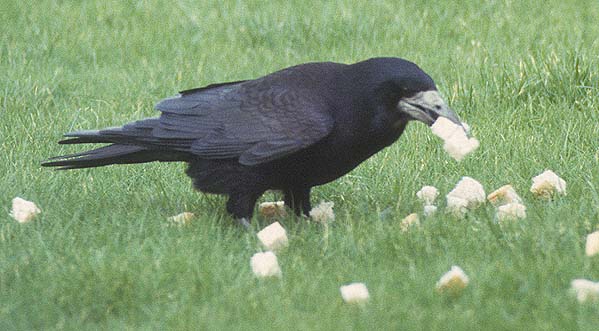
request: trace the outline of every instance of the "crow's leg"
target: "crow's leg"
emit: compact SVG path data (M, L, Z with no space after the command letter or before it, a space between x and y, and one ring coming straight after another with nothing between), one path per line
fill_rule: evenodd
M237 192L229 195L229 199L226 206L227 211L245 228L249 228L249 223L252 217L256 201L261 196L263 192Z
M245 217L237 219L238 224L243 227L243 228L247 230L250 226L250 221L246 218Z
M284 204L289 208L295 211L295 203L293 198L293 194L291 190L284 190Z
M288 189L284 191L284 199L285 205L294 210L294 211L297 216L301 216L303 210L303 214L308 215L311 209L310 196L310 192L311 188L307 187L302 187L300 188L296 187L292 189Z

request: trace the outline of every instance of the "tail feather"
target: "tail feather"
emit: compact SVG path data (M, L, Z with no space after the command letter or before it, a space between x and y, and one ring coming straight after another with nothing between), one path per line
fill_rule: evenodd
M140 163L156 161L188 161L192 155L186 151L190 141L171 140L167 141L158 141L152 134L153 129L157 127L159 118L150 118L130 123L122 127L118 127L95 130L71 132L64 135L65 139L58 142L62 144L103 143L110 145L82 152L54 157L43 162L41 166L55 167L59 170L63 170L96 167L114 164L123 164Z
M143 147L128 145L122 145L114 144L83 152L61 156L52 158L43 163L42 166L51 167L59 167L58 170L63 170L103 166L112 164L135 163L144 162L138 159L139 153L145 150Z
M168 162L177 161L188 161L190 158L189 154L183 152L152 149L147 149L143 147L131 145L114 144L83 152L60 156L49 159L42 163L42 166L49 167L58 167L57 170L66 170L104 166L114 164L127 164L142 163L156 161Z
M121 127L112 127L99 130L92 130L78 131L65 134L66 139L59 141L59 144L99 143L112 143L125 144L149 142L153 141L152 131L159 126L159 118L146 118L148 119L139 120L125 125Z
M100 130L90 130L88 131L80 131L68 133L63 135L68 139L61 140L57 143L62 144L69 144L92 143L111 143L112 141L106 136L101 133Z

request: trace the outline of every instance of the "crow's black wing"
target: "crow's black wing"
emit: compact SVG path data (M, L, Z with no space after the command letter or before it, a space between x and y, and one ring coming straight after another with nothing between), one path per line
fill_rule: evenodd
M238 158L240 163L246 165L256 165L280 158L310 146L329 134L333 126L333 121L326 103L318 96L318 92L303 86L289 86L258 80L229 85L223 85L208 89L192 90L162 101L155 107L163 113L159 118L159 125L153 129L152 135L157 144L175 142L179 150L183 148L192 153L206 159L219 159Z

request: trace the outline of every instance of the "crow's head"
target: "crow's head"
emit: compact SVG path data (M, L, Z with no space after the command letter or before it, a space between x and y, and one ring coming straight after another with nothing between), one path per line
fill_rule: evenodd
M439 116L445 117L456 123L461 125L459 118L446 104L438 91L433 80L414 63L398 58L375 58L363 62L373 74L370 78L375 81L376 91L378 98L385 106L387 110L397 113L401 118L419 121L431 126Z

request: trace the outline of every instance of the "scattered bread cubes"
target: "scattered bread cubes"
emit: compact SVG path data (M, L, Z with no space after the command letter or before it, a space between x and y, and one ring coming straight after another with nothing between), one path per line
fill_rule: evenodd
M20 223L26 223L32 221L41 211L34 202L28 201L19 197L15 197L12 201L12 209L10 213L11 217L12 217Z
M599 282L595 282L585 279L574 279L571 283L571 290L576 297L579 303L583 303L590 302L599 302Z
M340 287L340 291L343 299L345 303L352 304L361 304L366 303L369 299L369 293L367 288L364 283L353 283Z
M446 118L441 116L435 122L431 127L432 133L444 140L444 149L449 155L457 161L461 161L465 156L478 148L480 144L476 138L468 138L467 133L463 125L459 125Z
M250 264L253 272L258 278L281 277L282 273L281 272L276 255L271 251L255 253L251 258Z
M285 207L284 201L277 201L275 202L264 202L259 204L258 209L259 214L266 218L282 218L287 216L287 213Z
M463 217L467 211L475 208L485 202L486 196L483 186L477 181L472 178L465 176L458 182L453 190L447 194L446 198L447 202L447 211L458 217Z
M256 253L251 258L250 264L253 272L258 278L281 277L281 270L279 266L277 258L273 251L278 250L288 245L288 240L285 229L281 225L279 222L274 222L257 233L257 237L265 248L270 251Z
M522 200L511 185L505 185L486 196L483 186L475 179L464 176L446 196L448 211L460 216L482 204L487 200L497 208L497 217L498 221L526 218L526 208ZM279 222L274 222L257 233L258 238L267 251L254 254L250 261L250 267L257 278L279 278L283 275L275 252L289 245L286 231ZM446 141L446 149L457 161L475 148L469 149L468 144L478 145L478 141L471 143L463 128L445 119L448 124L441 117L433 126L433 132ZM469 285L469 278L459 266L452 266L450 270L439 279L435 287L438 293L452 297L459 297ZM550 170L546 171L532 179L533 183L530 191L536 196L547 198L566 193L566 182ZM574 279L571 283L571 290L579 302L599 302L599 282L583 279ZM33 202L17 197L12 200L11 216L20 223L25 223L34 219L41 211ZM344 302L350 304L363 304L369 301L369 291L364 283L353 283L339 287ZM438 209L434 204L440 190L432 186L423 186L415 195L423 203L425 216L433 215ZM322 202L309 212L311 219L325 224L335 219L332 202ZM259 212L263 217L270 218L283 217L287 216L284 201L264 202L259 205ZM586 236L585 253L589 257L599 254L599 230ZM400 224L401 231L405 232L420 225L419 214L413 213L404 218ZM195 216L192 212L184 212L168 218L172 225L189 225Z
M406 217L401 221L400 226L402 232L407 232L411 227L416 226L416 227L420 225L418 214L414 213L412 213Z
M191 222L195 217L194 213L188 212L184 212L177 215L169 217L168 219L172 224L182 226L189 225Z
M318 205L310 210L309 215L312 220L317 222L326 223L332 221L334 221L335 217L333 210L334 202L320 202Z
M450 270L442 276L436 285L436 290L440 293L450 296L454 297L459 296L468 285L469 281L469 278L461 268L457 266L452 266Z
M596 231L586 236L585 254L590 257L596 255L599 251L599 231Z
M286 234L286 230L283 228L279 222L274 222L257 233L257 236L265 248L272 251L275 251L287 246L288 244L288 239Z
M533 183L530 190L535 196L547 199L549 199L557 195L566 195L566 182L551 170L547 170L539 175L532 178Z

